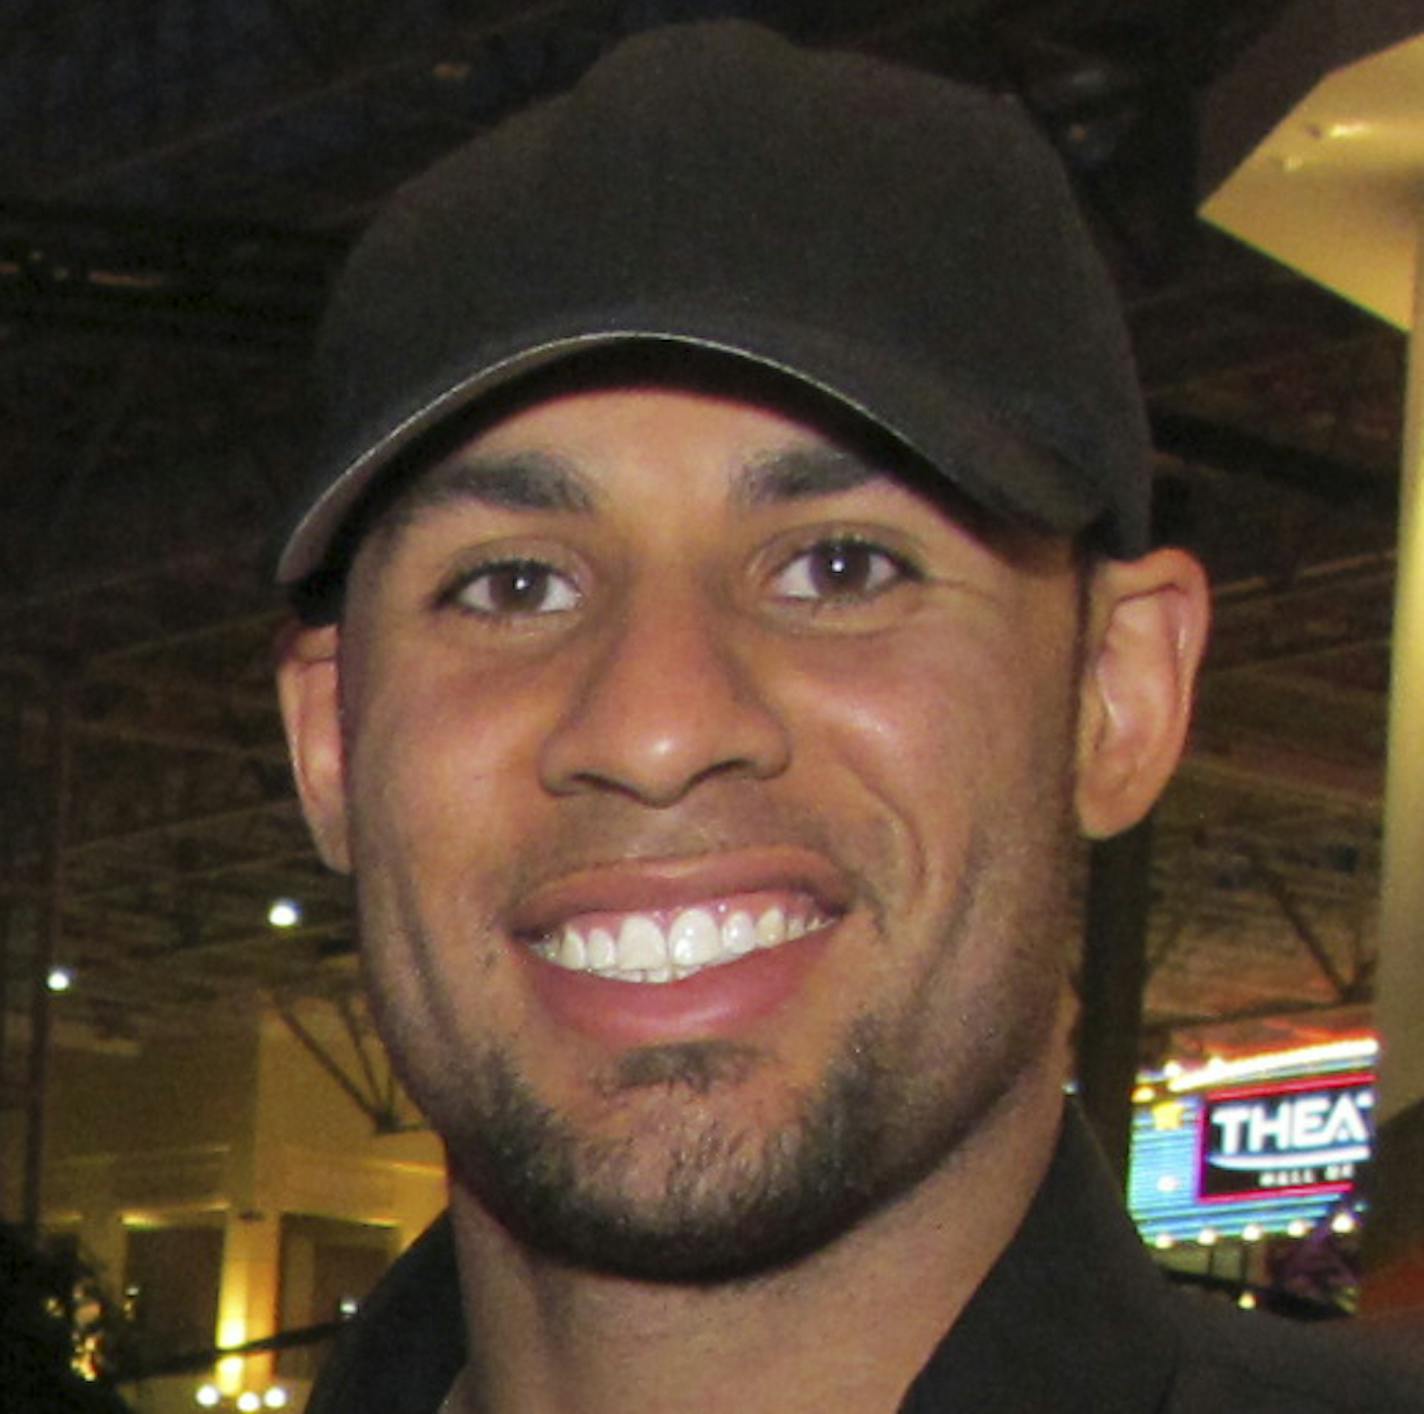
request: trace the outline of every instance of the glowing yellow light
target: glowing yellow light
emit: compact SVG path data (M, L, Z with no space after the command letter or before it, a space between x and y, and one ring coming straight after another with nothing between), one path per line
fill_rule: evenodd
M244 1375L245 1361L243 1356L229 1356L218 1362L216 1369L217 1383L222 1391L229 1395L235 1395L241 1387ZM245 1315L230 1315L222 1318L219 1325L219 1345L228 1348L243 1345L248 1337Z
M267 1390L263 1398L263 1403L267 1408L276 1409L285 1408L289 1402L288 1392L280 1386L273 1386Z
M1163 1232L1158 1234L1154 1239L1154 1246L1159 1250L1169 1250L1174 1247L1175 1241L1170 1233Z
M1249 1291L1244 1291L1240 1296L1237 1303L1240 1308L1244 1310L1254 1310L1257 1306L1257 1299L1254 1293Z
M221 1399L221 1393L217 1386L211 1383L205 1383L199 1387L195 1394L195 1402L200 1406L206 1408L216 1407Z
M1308 1225L1303 1219L1295 1219L1290 1222L1287 1227L1287 1232L1290 1237L1295 1238L1301 1238L1305 1236L1309 1230Z
M1170 1063L1164 1069L1169 1088L1175 1093L1189 1091L1206 1085L1264 1075L1291 1068L1306 1068L1355 1063L1371 1064L1378 1054L1378 1041L1371 1037L1348 1039L1276 1052L1262 1053L1230 1061L1215 1056L1203 1066L1189 1072L1180 1067L1173 1071Z
M255 1414L262 1408L262 1401L259 1395L251 1391L245 1391L237 1397L236 1408L246 1414Z
M57 993L64 992L70 989L73 983L73 974L70 969L63 967L53 967L47 975L47 986L50 991Z
M1153 1086L1147 1084L1143 1084L1136 1087L1132 1094L1132 1102L1136 1104L1148 1104L1155 1098L1156 1092Z
M1265 1232L1259 1223L1247 1223L1243 1229L1241 1236L1246 1243L1253 1243L1260 1240Z
M1179 1131L1182 1127L1185 1110L1184 1102L1176 1100L1166 1100L1153 1105L1151 1112L1153 1127L1158 1132Z
M1218 1242L1219 1236L1215 1229L1208 1227L1204 1227L1200 1232L1198 1236L1198 1241L1201 1246L1213 1246Z
M1356 1231L1357 1223L1353 1215L1347 1212L1340 1212L1333 1217L1330 1224L1331 1230L1337 1234L1343 1235Z

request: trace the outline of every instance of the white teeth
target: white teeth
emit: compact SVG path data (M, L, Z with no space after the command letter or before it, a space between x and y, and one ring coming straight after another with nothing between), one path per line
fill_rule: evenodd
M640 914L626 915L616 935L606 927L594 927L585 935L571 924L533 945L538 957L567 970L589 972L619 981L658 984L679 981L706 968L735 961L758 948L768 949L828 926L830 920L815 914L807 916L774 906L755 918L746 910L733 911L719 924L713 910L700 906L678 912L666 933L652 917Z
M721 931L712 915L704 909L694 908L680 913L674 921L668 935L668 946L672 962L681 966L693 966L705 964L718 958L724 949Z
M640 915L632 915L625 920L619 933L617 945L617 966L620 971L665 967L669 963L667 943L662 930L650 919Z
M763 914L756 924L757 939L760 946L768 948L776 946L786 938L786 922L784 912L778 907L774 907Z
M744 911L736 911L725 922L722 929L722 942L727 951L738 957L756 949L757 944L756 926L750 914Z
M594 928L589 935L587 945L587 954L588 966L595 970L610 970L617 967L617 946L613 934L604 928Z
M574 970L583 970L587 962L587 951L582 937L574 928L565 928L558 950L558 962L560 966Z

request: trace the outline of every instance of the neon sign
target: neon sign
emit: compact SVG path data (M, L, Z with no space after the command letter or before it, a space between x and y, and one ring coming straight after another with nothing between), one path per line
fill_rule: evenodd
M1204 1096L1198 1158L1198 1199L1206 1203L1272 1195L1342 1192L1352 1188L1370 1155L1373 1131L1374 1076L1359 1073L1219 1091Z

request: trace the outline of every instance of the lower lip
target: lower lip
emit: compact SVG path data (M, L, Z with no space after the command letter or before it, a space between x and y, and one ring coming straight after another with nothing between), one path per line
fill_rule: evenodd
M621 982L548 964L526 952L536 994L548 1014L556 1021L610 1047L644 1046L728 1036L783 1007L799 990L823 952L833 926L730 963L710 967L680 981L658 984Z

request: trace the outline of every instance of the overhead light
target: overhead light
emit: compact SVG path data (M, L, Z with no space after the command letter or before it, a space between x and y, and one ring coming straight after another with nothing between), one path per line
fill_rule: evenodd
M287 1391L282 1386L273 1386L266 1391L263 1397L263 1404L269 1409L281 1409L287 1407L289 1403L289 1397Z
M280 898L273 901L269 908L267 916L269 924L276 928L283 929L293 927L301 921L302 913L301 906L296 900L288 898Z
M254 1414L261 1409L262 1403L261 1397L253 1391L245 1391L238 1396L236 1403L237 1409L245 1414Z
M49 972L46 980L49 991L57 993L64 992L70 989L74 979L73 972L68 968L60 966L55 966Z
M198 1388L195 1395L195 1401L201 1408L215 1408L220 1402L222 1396L220 1391L216 1385L209 1383L205 1383Z

